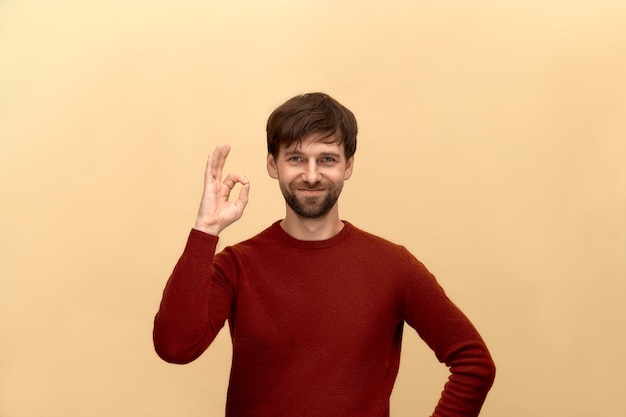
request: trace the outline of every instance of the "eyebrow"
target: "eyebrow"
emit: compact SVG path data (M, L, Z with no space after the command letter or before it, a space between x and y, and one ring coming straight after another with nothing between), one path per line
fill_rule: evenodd
M325 157L330 156L339 159L342 157L339 153L331 152L322 152L317 156ZM294 156L304 155L305 153L301 151L297 150L288 150L290 151L285 151L285 156Z

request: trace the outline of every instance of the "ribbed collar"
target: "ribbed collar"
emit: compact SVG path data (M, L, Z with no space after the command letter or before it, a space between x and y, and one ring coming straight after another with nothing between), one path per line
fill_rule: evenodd
M340 232L331 238L323 240L316 240L310 241L297 239L288 234L281 226L279 220L274 223L269 227L268 231L277 238L291 247L302 249L320 249L332 247L339 244L345 240L355 229L353 225L346 221L341 221L345 224Z

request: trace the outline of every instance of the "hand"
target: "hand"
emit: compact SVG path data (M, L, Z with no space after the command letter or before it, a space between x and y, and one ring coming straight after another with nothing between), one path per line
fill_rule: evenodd
M194 228L201 231L217 236L225 228L242 217L244 209L248 201L250 184L247 178L242 174L230 174L222 181L222 175L226 159L230 151L230 145L217 146L208 159L205 174L204 189L196 223ZM230 193L237 183L243 185L235 202L229 202Z

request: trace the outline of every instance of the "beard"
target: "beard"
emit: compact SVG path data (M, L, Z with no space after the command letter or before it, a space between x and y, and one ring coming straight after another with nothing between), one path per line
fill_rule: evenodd
M337 187L330 182L319 182L311 185L305 182L291 182L288 187L280 186L281 191L288 206L301 218L314 219L320 218L326 216L336 203L342 190L342 186ZM325 192L319 195L307 196L297 196L297 189L306 189L313 190L323 188Z

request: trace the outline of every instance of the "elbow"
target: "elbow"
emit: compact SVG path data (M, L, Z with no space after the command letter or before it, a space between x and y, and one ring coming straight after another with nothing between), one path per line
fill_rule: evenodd
M483 355L478 359L474 365L474 374L479 382L476 384L480 386L478 389L486 394L491 388L494 383L496 375L496 368L495 363L489 353L485 347Z
M496 372L496 367L494 361L486 347L483 344L476 352L472 359L466 363L474 369L473 372L477 379L481 381L481 389L486 392L490 390L495 380ZM469 364L473 362L473 365Z
M467 377L468 387L474 387L469 390L478 395L486 395L491 388L495 380L496 374L496 366L494 361L489 352L484 344L476 344L462 353L449 363L452 373L463 377Z
M483 376L485 383L486 389L489 390L492 386L495 380L496 374L496 367L493 359L489 356L487 361L484 365Z
M202 351L195 346L190 346L187 344L181 342L181 338L156 325L155 326L153 332L153 343L156 354L163 360L166 362L174 364L186 364L191 362L198 358L201 355Z
M191 362L197 358L197 356L191 356L186 354L179 349L173 348L171 346L167 346L158 343L154 343L155 351L160 358L166 362L174 364L186 364Z

